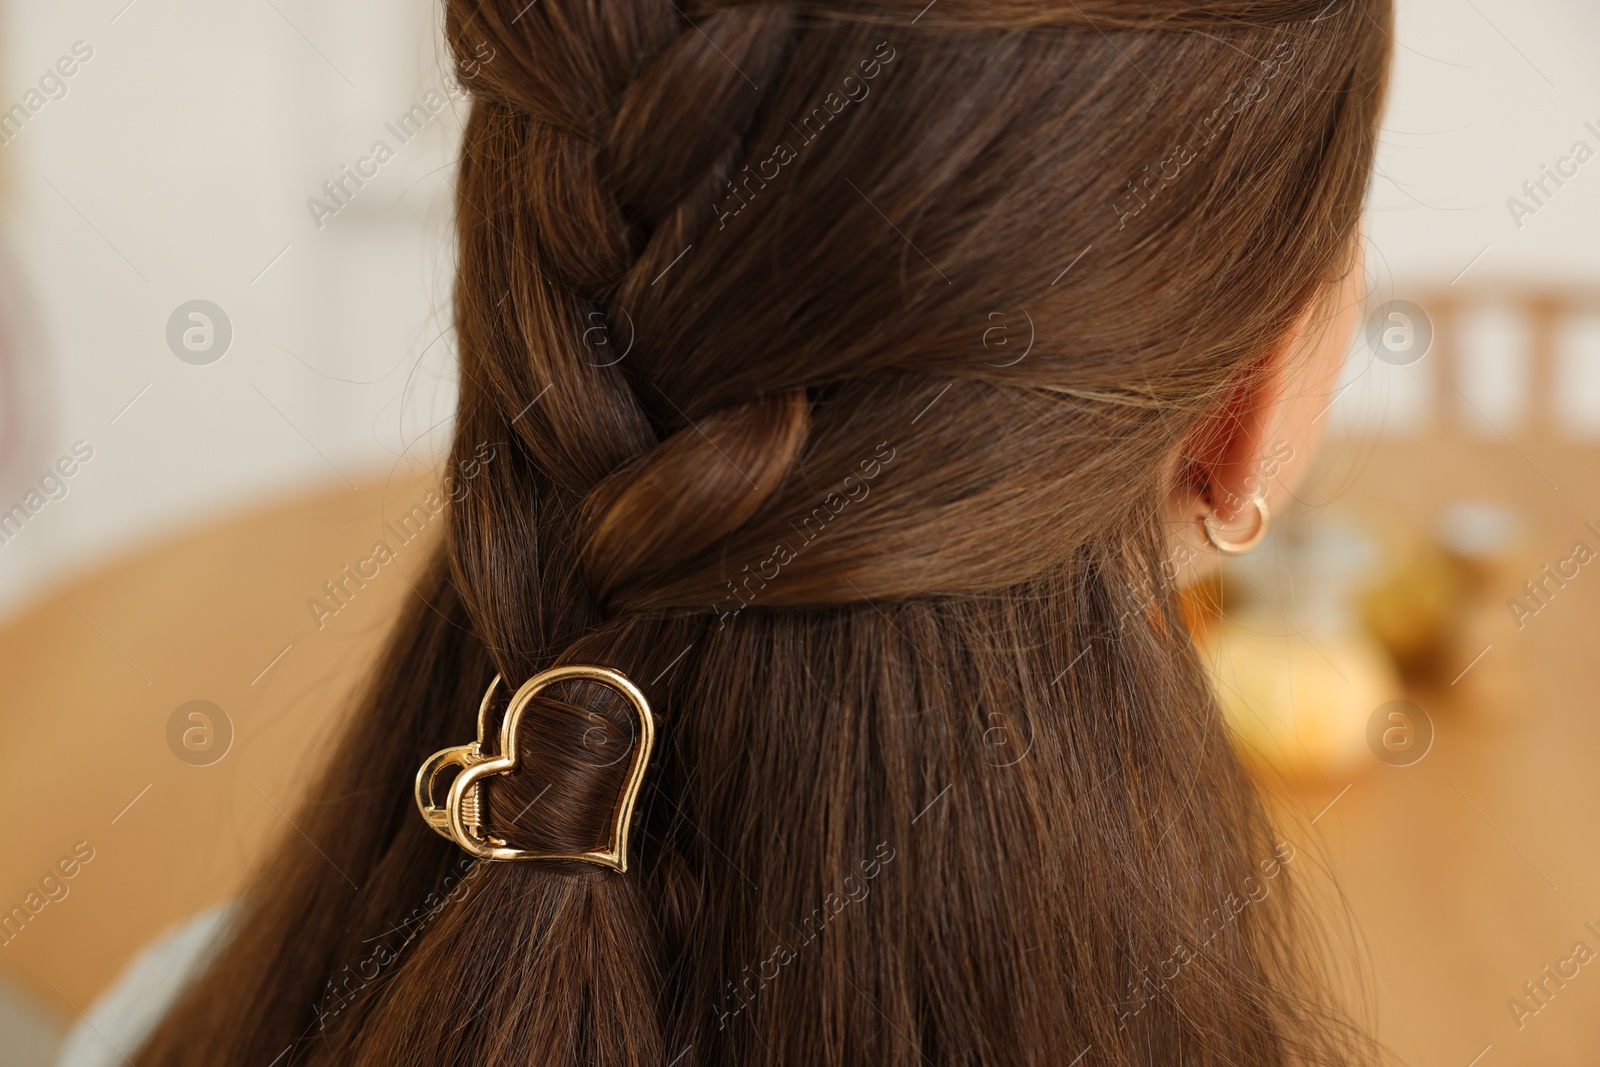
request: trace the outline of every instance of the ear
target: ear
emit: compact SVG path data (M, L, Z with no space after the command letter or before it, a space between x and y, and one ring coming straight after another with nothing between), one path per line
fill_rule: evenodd
M1224 524L1252 509L1251 501L1267 490L1258 468L1267 449L1269 432L1280 421L1286 346L1265 359L1257 361L1240 373L1219 406L1201 420L1189 434L1178 454L1173 487L1187 499L1179 502L1185 512L1192 510L1188 497L1198 497L1199 510L1185 518L1196 519L1210 513Z
M1315 300L1276 348L1238 373L1213 410L1196 424L1169 460L1167 514L1175 535L1205 556L1204 537L1198 535L1198 523L1210 514L1232 541L1234 531L1245 537L1259 522L1253 502L1273 490L1285 495L1306 474L1323 431L1323 418L1339 392L1337 385L1363 305L1364 279L1358 234L1354 255L1344 278L1327 293L1329 300ZM1282 504L1276 500L1269 502L1269 511Z

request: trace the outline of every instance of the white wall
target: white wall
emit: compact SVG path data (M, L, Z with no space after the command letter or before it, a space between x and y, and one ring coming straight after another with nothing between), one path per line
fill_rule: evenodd
M1600 279L1600 157L1586 167L1519 229L1505 205L1525 181L1539 176L1541 164L1553 164L1581 137L1600 152L1600 137L1583 129L1587 120L1600 129L1600 6L1586 0L1399 0L1393 95L1383 124L1382 147L1369 215L1370 233L1396 278L1454 279L1486 246L1490 248L1467 275L1541 280Z
M67 482L68 495L47 505L0 552L0 612L48 588L44 583L186 524L321 483L369 483L401 462L429 463L445 436L454 399L449 336L443 336L449 292L449 172L463 107L452 103L406 146L384 127L446 76L432 0L254 0L225 4L195 0L98 0L94 3L5 4L0 108L16 102L78 40L94 52L68 80L66 96L45 103L0 150L6 232L37 318L15 361L50 373L27 397L36 449L7 470L0 507L7 507L78 439L93 447L93 458ZM182 362L167 348L166 322L177 305L196 297L217 303L232 321L234 340L221 361L201 367ZM397 152L339 213L315 225L305 201L382 138Z

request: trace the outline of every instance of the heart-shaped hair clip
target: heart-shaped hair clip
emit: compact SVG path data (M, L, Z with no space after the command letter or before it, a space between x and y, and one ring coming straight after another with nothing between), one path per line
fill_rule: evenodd
M528 679L513 695L500 726L498 755L489 755L485 743L491 733L491 711L494 694L502 679L497 675L484 695L478 714L478 738L472 743L443 749L429 757L419 769L415 783L416 803L428 825L475 857L494 860L574 860L599 864L623 873L627 867L627 835L633 809L654 744L654 719L644 695L626 676L609 668L587 665L564 665L545 670ZM639 730L628 774L612 814L608 848L576 853L551 853L509 847L506 841L488 834L482 784L487 776L510 774L518 767L518 734L525 709L543 689L568 679L600 682L620 693L635 710ZM440 803L437 791L439 775L453 767L459 769Z

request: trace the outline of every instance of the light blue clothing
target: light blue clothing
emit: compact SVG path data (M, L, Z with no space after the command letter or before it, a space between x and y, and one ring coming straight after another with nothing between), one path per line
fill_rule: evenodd
M55 1067L120 1067L148 1037L190 979L208 964L222 941L225 928L234 911L230 903L208 909L172 929L140 952L69 1032L58 1053Z

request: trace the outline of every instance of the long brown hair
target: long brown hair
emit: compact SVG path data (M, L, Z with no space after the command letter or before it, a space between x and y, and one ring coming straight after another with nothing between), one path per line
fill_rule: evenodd
M1278 840L1232 750L1165 577L1161 504L1169 458L1346 268L1369 170L1388 56L1388 0L842 0L676 4L670 0L448 0L447 35L473 97L458 173L460 397L448 540L427 571L337 752L244 901L232 939L138 1057L141 1064L741 1064L1266 1064L1356 1062L1367 1050L1326 1008L1284 911L1294 845ZM565 661L613 666L645 689L661 724L625 875L578 863L475 863L425 825L411 802L411 777L429 752L473 738L478 698L497 671L511 685ZM525 846L581 850L601 840L633 736L625 708L593 683L574 683L537 702L517 773L493 781L487 804L495 832Z

